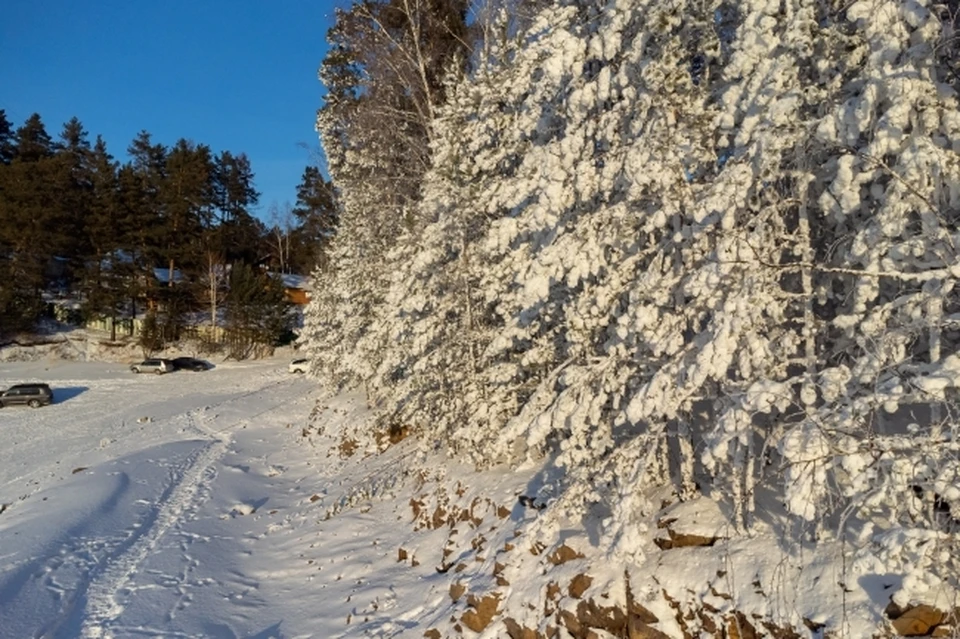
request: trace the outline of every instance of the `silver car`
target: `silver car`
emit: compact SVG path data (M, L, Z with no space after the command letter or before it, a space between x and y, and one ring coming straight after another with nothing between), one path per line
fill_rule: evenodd
M130 366L130 370L136 373L154 373L158 375L173 371L175 366L169 360L156 358L150 358Z

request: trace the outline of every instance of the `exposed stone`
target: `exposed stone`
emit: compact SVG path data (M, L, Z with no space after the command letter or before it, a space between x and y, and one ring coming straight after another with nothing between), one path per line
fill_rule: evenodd
M727 620L726 626L728 639L759 639L756 629L741 611L735 611Z
M894 629L899 636L925 636L930 634L936 626L943 622L946 615L937 609L924 603L904 610L901 614L891 621Z
M410 498L409 504L412 510L414 521L418 520L423 509L424 505L423 501ZM419 528L419 525L416 527Z
M545 601L544 604L544 616L550 616L555 612L556 608L555 602L558 601L561 595L560 585L552 581L547 584Z
M573 578L569 585L568 590L570 597L580 599L585 591L590 587L593 581L592 577L583 573L580 573Z
M536 630L521 626L512 618L505 618L503 621L507 632L507 636L511 639L544 639L544 636Z
M408 557L408 553L407 552L404 548L400 547L398 550L398 562L402 562L406 561Z
M438 629L428 629L423 636L428 639L441 639L442 635Z
M564 544L561 545L548 555L548 560L554 565L561 565L575 559L583 558L584 555Z
M670 639L669 636L645 623L636 617L631 617L628 622L627 635L628 639Z
M717 540L722 539L731 526L729 521L715 501L705 497L679 502L664 509L657 521L657 527L666 531L666 536L660 535L654 541L662 550L684 547L712 546Z
M559 613L559 620L562 626L566 628L567 632L576 639L585 639L585 629L583 625L577 617L576 614L568 610L561 610Z
M707 537L699 535L678 533L673 530L668 528L667 530L668 538L654 538L654 543L662 550L666 550L685 547L706 547L713 546L720 537Z
M641 622L647 624L651 624L659 622L659 618L649 610L631 598L628 605L628 611L631 618L636 618Z
M459 600L461 596L465 593L466 589L465 585L459 582L454 582L450 587L449 592L451 599L455 602Z
M431 523L432 525L432 529L438 529L446 523L446 519L447 513L442 507L438 505L435 510L433 514Z
M471 609L464 613L460 619L463 624L475 632L482 632L489 624L493 617L497 614L501 595L500 593L493 593L480 598L473 595L468 595L467 602Z
M344 436L341 440L338 447L339 454L341 458L348 458L354 455L359 447L357 440Z
M603 607L592 600L582 601L577 605L577 613L580 620L586 625L590 627L602 629L615 635L622 635L627 626L627 616L618 606Z

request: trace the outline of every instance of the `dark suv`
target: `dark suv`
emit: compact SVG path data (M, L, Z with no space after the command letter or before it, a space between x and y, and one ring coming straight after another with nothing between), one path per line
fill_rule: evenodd
M25 405L35 408L53 403L53 393L49 385L42 383L29 383L27 384L20 384L12 386L4 391L0 392L0 407L16 405Z

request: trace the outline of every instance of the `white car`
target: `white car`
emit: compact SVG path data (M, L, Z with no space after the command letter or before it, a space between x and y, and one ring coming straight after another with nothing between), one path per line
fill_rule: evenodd
M151 358L130 366L130 371L137 373L154 373L158 375L172 371L174 367L171 361L165 359Z
M298 358L291 361L289 365L288 369L290 373L308 373L309 363L306 358Z

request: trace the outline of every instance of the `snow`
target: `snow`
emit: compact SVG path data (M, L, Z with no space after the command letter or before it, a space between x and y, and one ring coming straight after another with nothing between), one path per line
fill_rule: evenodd
M585 572L594 582L581 597L622 602L626 573L634 598L653 612L667 636L682 636L672 605L694 612L705 602L724 615L739 610L800 628L803 618L850 631L842 636L866 637L885 625L881 611L892 598L901 605L924 600L946 608L957 594L932 566L948 560L949 534L900 528L863 533L865 541L854 547L827 536L814 546L784 543L782 506L769 501L757 504L758 521L749 537L736 537L728 505L705 497L685 502L670 498L651 519L642 515L667 494L633 495L613 513L628 522L614 545L596 538L603 512L571 520L563 494L556 500L557 474L549 459L532 460L521 469L479 471L438 453L424 453L412 438L380 451L368 449L346 458L339 453L343 438L367 427L372 417L364 396L352 392L332 396L307 377L286 373L287 353L259 362L219 362L211 372L132 376L122 363L51 360L0 362L0 387L24 380L45 380L54 387L56 403L40 409L0 409L0 625L4 637L420 637L432 627L445 636L505 636L499 619L481 634L452 629L468 605L451 597L451 585L462 585L468 593L501 593L503 614L530 628L553 622L540 618L550 582L565 584ZM713 547L656 551L651 544L666 533L653 522L664 521L677 533L720 538ZM957 468L943 469L930 485L951 497ZM548 558L561 543L585 556L556 565ZM804 461L811 455L810 444L789 435L798 445L784 457ZM580 599L564 595L549 605L574 611ZM534 495L547 509L525 507L517 495ZM755 392L761 404L775 386ZM440 512L444 524L429 524Z
M369 534L392 523L372 517L341 517L332 532L321 522L326 500L310 500L335 490L323 459L301 439L301 428L318 398L315 384L287 373L283 358L253 364L221 363L213 371L137 377L120 364L54 361L0 364L0 388L21 380L41 379L53 385L56 404L36 410L13 408L0 409L0 619L3 636L96 637L145 636L261 637L333 636L342 631L350 592L372 594L386 604L391 592L366 581L378 557L382 565L393 547L354 563L349 559L369 541ZM336 410L351 411L356 398L341 398ZM392 583L401 594L414 584Z

